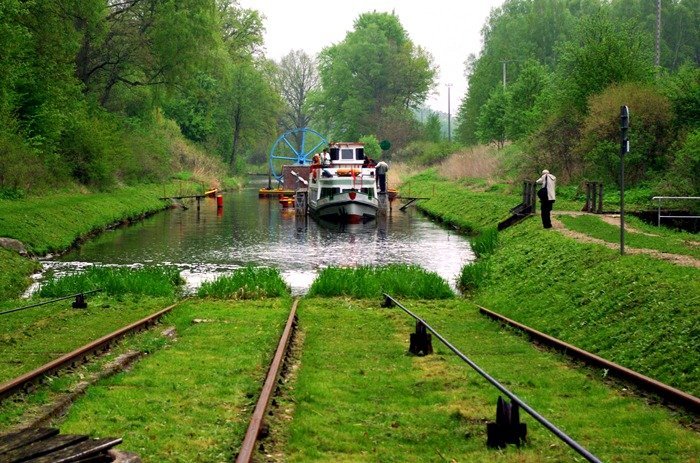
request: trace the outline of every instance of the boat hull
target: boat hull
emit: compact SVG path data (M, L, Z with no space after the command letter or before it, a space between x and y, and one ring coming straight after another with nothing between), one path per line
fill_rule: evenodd
M378 203L376 199L371 199L366 196L357 194L354 199L351 199L349 194L340 194L331 199L325 198L315 201L309 203L309 210L311 214L320 219L329 221L347 223L362 223L376 218L378 207Z

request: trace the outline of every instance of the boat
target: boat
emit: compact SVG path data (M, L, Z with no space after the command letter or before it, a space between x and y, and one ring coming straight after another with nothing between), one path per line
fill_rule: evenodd
M368 163L365 157L363 143L332 143L329 148L330 156L330 165L312 164L309 172L308 189L308 208L311 215L322 220L345 223L362 223L375 219L379 205L377 194L376 176L374 165Z

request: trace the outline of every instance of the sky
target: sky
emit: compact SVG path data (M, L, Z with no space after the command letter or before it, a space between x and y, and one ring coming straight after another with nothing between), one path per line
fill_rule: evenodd
M354 21L362 12L395 12L414 44L422 47L432 54L434 62L439 68L435 91L425 103L431 109L448 113L448 85L449 83L449 111L454 117L467 89L464 63L470 54L478 55L482 47L481 30L492 8L498 8L505 0L348 0L342 1L324 0L239 0L239 4L245 8L256 9L265 16L265 53L268 58L277 61L292 50L301 49L313 56L326 47L342 41L348 31L352 31Z

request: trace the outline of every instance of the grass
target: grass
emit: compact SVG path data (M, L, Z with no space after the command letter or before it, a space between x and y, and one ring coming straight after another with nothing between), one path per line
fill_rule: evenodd
M535 328L697 396L700 392L700 367L697 361L700 356L700 281L698 269L678 266L643 255L620 256L618 252L599 245L580 243L550 230L543 230L534 219L501 233L499 247L489 259L490 272L473 299L480 304Z
M18 297L30 283L29 275L37 271L40 266L36 261L25 259L15 252L0 247L0 301L13 298Z
M0 383L32 370L102 336L172 304L173 298L150 298L135 296L122 296L115 298L100 296L87 296L88 309L72 309L70 299L0 316ZM23 304L0 303L0 312Z
M474 191L469 188L463 187L458 183L453 183L441 178L432 169L419 174L404 182L400 191L401 195L406 196L426 197L431 199L419 201L418 207L427 214L436 219L470 234L476 235L483 229L495 226L499 222L509 217L509 210L521 202L520 193L508 193L496 194L480 191Z
M358 298L380 297L385 292L397 297L407 297L427 299L442 299L454 297L453 292L446 281L433 272L429 272L416 265L396 264L381 267L363 266L352 268L342 268L330 267L322 270L309 289L308 294L312 296L322 296L326 297L343 296Z
M211 282L203 282L198 291L198 296L222 299L256 299L289 296L290 288L284 281L279 270L275 268L247 266L241 269L236 270L230 275L221 276Z
M667 253L686 255L696 258L700 258L700 238L688 233L671 232L667 230L650 230L650 226L646 226L643 233L637 233L628 231L625 232L625 244L630 247L656 250ZM560 214L559 218L568 228L608 242L619 243L620 237L620 227L605 222L598 217L588 215L574 217ZM650 236L644 233L652 233L656 236Z
M166 322L174 324L177 329L177 339L137 363L131 371L103 380L74 405L66 419L60 426L61 432L107 436L121 436L124 440L119 449L138 453L143 461L196 462L232 461L246 430L254 401L259 391L289 311L288 300L274 300L237 302L209 301L186 302L167 318Z
M100 267L94 266L78 273L57 278L52 276L43 282L39 291L39 295L46 298L59 297L100 288L108 295L136 294L157 297L175 297L179 292L179 286L183 281L177 268L164 266L153 266L138 268L110 267Z
M41 255L52 252L58 252L70 248L79 239L101 230L110 225L140 217L145 214L165 208L168 204L158 198L169 191L158 185L145 185L137 187L126 187L112 192L91 194L59 193L50 196L26 198L14 201L0 200L0 236L18 239L34 254ZM170 189L177 188L171 184Z
M407 356L408 336L414 329L414 321L398 309L379 309L379 301L313 298L302 301L299 312L304 343L297 380L290 392L289 403L282 403L281 407L294 407L294 412L281 451L289 462L335 461L340 462L361 462L488 461L513 462L574 461L575 453L523 412L521 416L528 426L528 444L521 449L490 450L486 448L485 421L494 419L497 391L434 339L435 355L421 357ZM528 342L480 316L472 304L456 299L444 301L401 301L421 315L467 355L545 416L604 461L629 462L650 461L692 461L700 451L700 439L697 433L678 424L678 418L663 408L647 406L642 399L623 395L583 371L571 368L556 354L540 351Z

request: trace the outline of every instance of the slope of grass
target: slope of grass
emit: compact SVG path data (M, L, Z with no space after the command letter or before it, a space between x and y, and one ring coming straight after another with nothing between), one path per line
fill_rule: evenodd
M163 193L163 186L145 185L137 187L129 187L106 193L84 194L56 194L49 197L28 198L14 201L0 200L0 236L10 237L22 241L30 252L40 255L64 250L72 246L76 240L102 229L106 226L137 217L149 212L160 210L167 206L166 202L158 199Z
M499 247L489 259L489 272L474 297L482 305L568 342L696 395L700 395L700 341L700 272L694 268L678 266L646 256L636 255L620 256L618 252L599 245L579 243L558 233L542 229L536 221L529 220L501 234Z
M39 269L39 264L35 261L24 258L15 252L0 247L0 301L18 297L30 283L30 275Z

